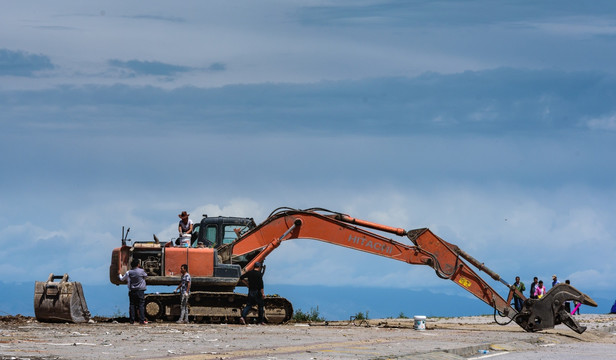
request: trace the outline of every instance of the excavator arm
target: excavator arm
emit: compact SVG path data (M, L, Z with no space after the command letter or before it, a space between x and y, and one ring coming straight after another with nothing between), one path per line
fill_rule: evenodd
M502 316L510 318L527 331L536 331L551 328L558 324L563 323L578 333L582 333L586 328L578 324L564 309L564 301L574 300L587 305L598 306L592 299L569 285L563 284L554 288L542 300L528 299L511 285L507 283L497 274L456 246L445 241L426 228L411 230L391 227L354 218L347 215L322 209L295 210L286 208L276 210L262 223L231 244L219 249L224 262L235 262L239 259L246 261L244 271L250 270L257 261L261 262L284 241L295 239L313 239L405 262L409 264L424 265L432 267L440 278L449 279L490 306ZM502 297L474 271L473 267L505 285L509 291L507 301ZM399 242L370 231L372 230L385 232L408 238L412 245ZM519 313L509 305L514 292L524 300L524 307Z

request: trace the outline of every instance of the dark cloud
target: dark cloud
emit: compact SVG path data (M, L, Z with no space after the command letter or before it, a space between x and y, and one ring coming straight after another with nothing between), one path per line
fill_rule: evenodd
M108 61L108 64L113 67L122 69L128 72L128 76L152 75L157 76L174 76L178 74L198 70L202 70L214 72L226 71L226 64L217 62L213 63L204 69L200 69L191 67L169 64L156 61L146 61L134 60L124 61L113 59Z
M547 1L540 4L532 1L519 1L506 3L483 0L464 2L454 0L434 1L415 1L391 0L393 1L334 3L330 5L308 6L298 11L298 16L301 22L306 25L318 25L351 26L355 25L368 26L385 24L406 27L472 26L508 22L531 21L538 18L552 18L576 14L576 16L603 16L616 11L616 3L609 0L601 0L593 2L593 6L573 1Z
M178 73L187 72L193 70L193 68L183 66L168 64L156 61L145 61L135 60L123 61L115 59L107 61L110 66L116 67L128 70L136 75L147 75L168 76L172 76Z
M135 16L130 16L127 18L135 19L152 20L159 21L163 21L177 23L182 23L186 22L186 19L178 17L165 16L151 15L133 15Z
M47 26L35 26L35 28L45 30L61 30L59 31L68 30L74 30L78 29L74 27L62 26L49 26L45 25Z
M35 72L43 70L49 70L55 68L48 56L32 54L22 51L14 51L6 49L0 49L0 76L5 76L9 75L16 76L33 76Z
M208 67L209 72L210 71L222 71L226 70L226 65L223 63L219 63L217 62L212 64Z
M81 123L103 119L108 126L116 122L124 126L126 117L140 120L131 124L146 122L153 126L166 126L169 119L212 131L226 132L228 128L238 132L300 131L365 134L471 133L484 134L506 134L512 132L548 133L554 131L588 131L585 121L589 119L612 117L616 112L616 79L613 75L601 73L496 69L494 70L446 75L429 73L413 78L386 78L306 84L271 84L237 85L209 89L190 87L167 90L152 87L104 86L64 87L39 91L7 92L0 99L7 115L19 104L28 105L32 111L27 114L15 110L13 116L20 118L32 113L38 106L48 119L56 118L62 122L73 118ZM123 62L115 60L117 64L144 74L170 75L176 70L175 66L157 63ZM95 107L96 111L83 113ZM57 113L48 109L52 105Z

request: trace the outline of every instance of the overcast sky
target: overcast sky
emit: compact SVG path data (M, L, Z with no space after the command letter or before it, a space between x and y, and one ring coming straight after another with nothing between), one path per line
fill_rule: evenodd
M517 274L527 283L536 275L548 282L554 272L583 291L614 296L616 236L616 3L612 1L514 1L364 1L185 1L181 2L71 1L23 1L6 3L0 15L0 267L3 283L44 280L50 272L67 273L85 284L107 284L111 249L120 245L121 226L130 227L133 240L151 240L153 232L165 240L174 237L178 213L186 209L197 222L202 214L253 217L261 223L275 207L322 207L374 222L409 229L425 227L471 254L511 282ZM268 258L267 284L382 286L448 292L455 286L436 277L434 271L311 241L286 242Z

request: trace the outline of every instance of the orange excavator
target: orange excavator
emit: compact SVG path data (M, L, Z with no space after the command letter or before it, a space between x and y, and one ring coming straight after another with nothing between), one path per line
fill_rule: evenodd
M181 264L188 264L192 278L192 290L189 301L191 315L194 319L209 322L239 323L241 309L246 304L246 295L233 292L235 286L246 286L238 281L241 274L252 269L256 262L261 262L284 241L296 239L313 239L417 265L425 265L434 269L438 277L450 280L493 308L494 314L509 319L501 324L514 321L525 330L531 332L549 329L562 323L578 333L584 332L586 327L579 325L565 309L565 302L571 300L590 306L598 306L591 298L568 284L558 284L540 299L528 299L512 285L507 283L496 273L455 245L445 241L426 228L406 230L357 219L348 215L319 208L302 210L279 207L265 221L258 225L250 218L216 217L204 216L200 223L195 225L188 247L175 247L171 241L163 244L154 236L154 242L134 242L132 246L127 245L127 233L122 235L122 247L113 249L110 270L110 281L119 286L118 273L125 273L133 258L138 258L148 274L147 283L151 285L178 285ZM146 294L146 316L151 319L173 320L179 316L179 294ZM292 317L292 304L287 300L277 296L268 296L265 300L265 315L268 323L284 323ZM475 272L482 271L508 289L507 298L502 297ZM523 308L517 312L510 304L514 294L523 299ZM410 244L398 242L373 231L409 238ZM254 321L255 313L251 312L248 319Z

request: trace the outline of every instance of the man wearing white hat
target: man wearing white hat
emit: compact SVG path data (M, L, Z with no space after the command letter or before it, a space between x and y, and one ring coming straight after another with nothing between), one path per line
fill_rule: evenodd
M560 283L557 278L557 275L553 274L555 275L552 275L552 287L556 286L555 285Z

